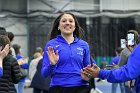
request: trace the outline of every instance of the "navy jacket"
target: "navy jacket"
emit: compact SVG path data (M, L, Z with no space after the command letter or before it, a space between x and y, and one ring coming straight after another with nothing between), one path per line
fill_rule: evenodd
M31 82L31 87L33 88L37 88L43 90L48 90L50 85L50 77L44 78L41 74L42 63L42 59L41 59L38 64L37 67L36 73L35 74Z

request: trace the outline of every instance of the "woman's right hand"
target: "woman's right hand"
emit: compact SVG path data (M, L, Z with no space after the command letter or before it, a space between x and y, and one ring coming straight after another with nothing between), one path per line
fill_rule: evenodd
M48 53L48 57L50 61L51 66L52 65L55 65L58 61L59 60L58 49L55 54L53 47L49 46L48 48L47 55Z

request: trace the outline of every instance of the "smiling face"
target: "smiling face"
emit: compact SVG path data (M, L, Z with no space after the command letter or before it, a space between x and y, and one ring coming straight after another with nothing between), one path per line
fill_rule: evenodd
M61 35L73 35L73 33L75 29L75 21L72 15L68 14L65 14L61 17L58 28L61 32Z

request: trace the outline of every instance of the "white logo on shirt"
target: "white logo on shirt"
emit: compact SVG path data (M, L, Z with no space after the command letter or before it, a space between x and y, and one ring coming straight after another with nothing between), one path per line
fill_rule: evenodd
M56 48L60 46L61 45L57 45L55 46Z
M79 47L76 49L78 50L77 54L82 55L83 55L83 48Z

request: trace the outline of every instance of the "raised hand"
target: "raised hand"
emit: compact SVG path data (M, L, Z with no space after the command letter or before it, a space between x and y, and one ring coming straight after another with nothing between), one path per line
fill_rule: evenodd
M55 54L53 47L49 46L48 48L47 55L48 53L48 57L50 61L51 66L52 65L55 65L58 61L59 60L58 49Z
M10 47L8 43L4 48L2 51L2 45L0 48L0 58L2 59L6 57L9 52Z

